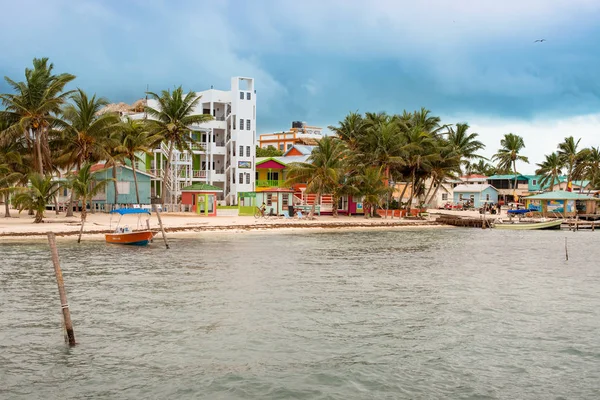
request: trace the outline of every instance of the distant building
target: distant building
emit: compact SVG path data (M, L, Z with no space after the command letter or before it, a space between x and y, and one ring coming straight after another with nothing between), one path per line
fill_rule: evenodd
M322 128L313 126L308 126L305 122L294 121L290 130L274 133L261 134L259 137L259 148L266 148L271 146L284 152L290 150L295 145L316 145L321 138L322 140Z
M490 184L463 184L457 186L453 189L454 197L454 204L459 204L469 202L471 202L476 209L487 203L498 203L498 190Z

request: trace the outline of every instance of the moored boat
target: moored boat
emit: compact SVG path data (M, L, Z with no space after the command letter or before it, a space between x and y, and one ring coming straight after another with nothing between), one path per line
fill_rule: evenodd
M128 226L120 227L119 225L122 215L135 214L139 217L145 214L149 216L150 214L149 210L124 208L111 211L111 214L115 213L120 215L119 221L115 230L113 233L105 234L105 239L107 243L118 244L143 246L148 245L152 240L155 234L152 230L141 230L131 231ZM140 222L138 218L138 229L140 225Z
M492 226L496 229L513 230L543 230L560 229L564 219L557 219L555 220L546 221L540 222L516 222L496 223Z

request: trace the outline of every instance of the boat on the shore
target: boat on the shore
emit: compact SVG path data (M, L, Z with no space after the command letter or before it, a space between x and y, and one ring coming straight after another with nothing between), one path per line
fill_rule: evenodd
M130 230L129 226L120 226L120 222L123 215L127 215L131 214L138 215L138 229L139 229L141 216L145 214L149 216L150 214L149 210L130 208L124 208L111 211L111 214L119 214L120 216L116 229L113 233L105 234L106 243L129 245L145 246L151 242L155 234L156 233L148 229L144 230Z
M555 220L536 222L512 222L500 223L496 222L493 226L495 229L508 230L545 230L560 229L564 219L557 219Z

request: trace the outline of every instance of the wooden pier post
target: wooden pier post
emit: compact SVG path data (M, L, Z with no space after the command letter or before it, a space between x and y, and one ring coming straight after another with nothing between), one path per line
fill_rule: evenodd
M47 235L51 251L54 268L58 287L61 305L67 337L69 345L73 346L76 344L73 327L70 315L69 307L65 291L63 278L58 255L54 233L50 231Z
M565 251L566 261L568 261L568 250L567 243L567 239L565 236Z
M166 247L168 249L170 248L168 243L164 229L160 215L160 212L157 206L156 209L157 216L162 234L163 239Z

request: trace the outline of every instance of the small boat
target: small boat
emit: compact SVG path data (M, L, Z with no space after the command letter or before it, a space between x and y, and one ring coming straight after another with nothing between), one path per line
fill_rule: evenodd
M563 222L563 219L557 219L555 220L539 222L518 222L496 223L493 225L495 229L512 230L541 230L560 229Z
M124 208L111 211L111 214L119 214L120 216L117 226L114 233L105 234L106 243L143 246L148 245L152 240L155 234L155 233L150 230L138 230L134 231L130 230L128 226L121 227L119 224L123 215L133 214L138 215L138 229L140 226L140 220L142 215L150 215L149 210L130 208Z

